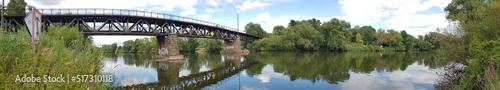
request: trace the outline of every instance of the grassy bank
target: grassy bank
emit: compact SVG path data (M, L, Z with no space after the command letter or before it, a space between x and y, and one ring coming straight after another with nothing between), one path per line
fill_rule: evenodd
M19 32L13 33L0 33L0 63L0 78L0 90L11 89L70 89L68 90L96 89L105 88L104 83L88 82L79 83L75 82L67 81L63 83L53 82L52 83L46 82L31 82L27 83L23 82L16 82L16 77L18 76L23 77L25 73L28 76L43 77L44 75L57 76L63 74L67 79L66 75L76 76L77 75L99 75L99 72L102 67L102 54L96 47L92 45L92 40L83 36L76 28L72 28L55 26L50 26L47 32L43 32L40 38L40 43L36 47L36 53L35 55L33 45L31 42L31 38L27 30L23 28Z

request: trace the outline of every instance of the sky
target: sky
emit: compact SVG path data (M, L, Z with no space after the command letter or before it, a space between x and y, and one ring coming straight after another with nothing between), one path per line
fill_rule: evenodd
M336 18L350 22L352 26L360 26L369 25L377 29L393 29L397 31L405 30L410 34L415 36L419 35L423 35L438 28L444 28L448 26L448 22L445 17L444 9L452 0L24 0L30 5L40 8L94 8L117 9L126 9L146 11L176 15L198 19L221 24L236 28L237 24L236 14L238 13L240 18L239 28L242 30L245 24L250 22L259 23L266 32L271 33L274 26L281 25L286 26L290 20L305 20L315 18L325 22L333 18ZM121 45L123 41L145 37L147 36L92 36L94 39L94 44L97 45L117 43ZM7 3L11 0L6 0Z

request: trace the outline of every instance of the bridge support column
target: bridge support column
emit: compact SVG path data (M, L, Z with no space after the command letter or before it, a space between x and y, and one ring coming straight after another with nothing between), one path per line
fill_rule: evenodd
M224 47L222 51L220 52L223 53L241 53L244 51L242 50L241 49L240 40L238 37L237 39L231 40L224 40Z
M184 56L179 53L178 41L177 40L177 35L173 34L171 34L167 36L158 36L156 37L157 41L157 53L158 55L153 58L155 58L160 59L156 61L162 61L179 60L184 60Z

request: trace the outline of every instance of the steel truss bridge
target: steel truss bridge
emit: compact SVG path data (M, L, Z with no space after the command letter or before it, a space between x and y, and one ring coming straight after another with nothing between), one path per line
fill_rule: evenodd
M135 35L158 36L164 36L174 34L183 37L210 38L229 40L237 39L238 38L243 41L252 41L260 39L260 37L244 33L235 28L233 28L219 24L180 16L159 13L134 10L118 9L38 9L42 14L43 29L47 30L47 26L57 24L76 27L86 35ZM17 31L21 26L25 24L24 19L25 15L5 15L5 21L8 25L8 31Z

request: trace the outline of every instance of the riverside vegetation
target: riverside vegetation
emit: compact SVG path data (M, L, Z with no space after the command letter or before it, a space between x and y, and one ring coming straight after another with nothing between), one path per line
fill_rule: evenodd
M0 68L0 89L56 89L60 88L81 90L82 89L104 89L108 87L104 83L96 82L84 82L80 83L67 81L59 83L55 82L51 83L47 82L15 82L17 75L21 77L25 74L28 76L43 77L43 75L58 76L62 73L66 79L66 75L100 75L100 70L102 67L102 52L92 44L92 38L85 38L84 35L75 28L71 28L51 25L53 26L48 27L48 32L43 32L40 38L40 43L36 47L36 54L34 50L29 33L26 28L22 28L17 32L0 33L0 62L2 62Z
M461 89L467 90L476 89L487 89L496 90L500 89L499 72L494 71L500 67L500 21L500 0L454 0L444 9L447 13L446 19L452 22L452 27L442 32L444 35L437 39L443 44L440 50L442 58L457 60L456 61L461 64L450 66L448 71L443 76L437 86L444 89L454 89L452 90Z
M156 38L154 37L150 37L148 38L141 38L133 40L128 40L124 42L122 46L119 46L115 43L108 45L101 45L101 50L108 53L156 53L157 49L156 48ZM179 38L178 39L179 50L182 52L190 52L195 51L198 49L202 48L206 51L216 52L222 50L223 48L223 42L219 40L211 39L206 39L186 38L181 38L183 37Z

